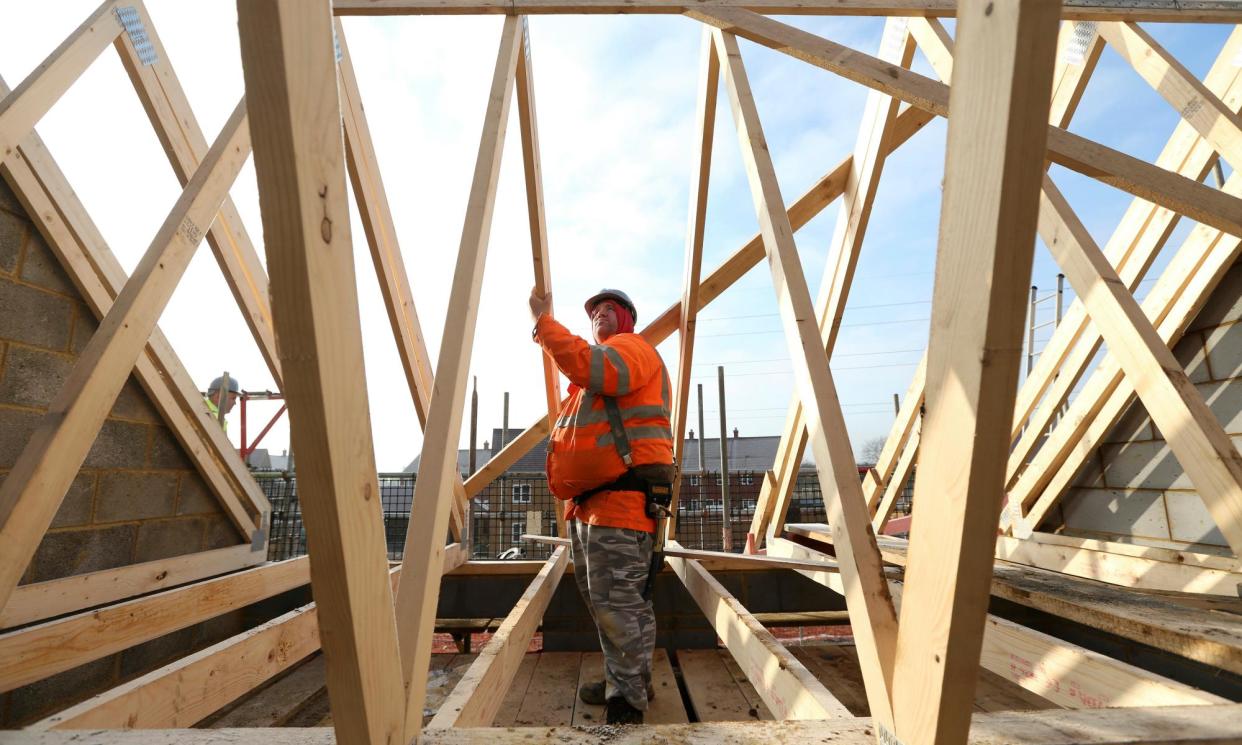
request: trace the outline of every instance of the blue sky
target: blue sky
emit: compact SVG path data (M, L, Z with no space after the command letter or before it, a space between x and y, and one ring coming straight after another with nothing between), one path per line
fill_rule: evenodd
M642 326L680 296L691 163L697 152L694 118L701 29L696 22L671 16L534 17L530 21L556 314L580 334L589 332L580 302L601 286L619 286L635 297ZM500 18L346 18L346 29L415 298L434 367L499 33ZM854 445L885 435L892 421L892 393L903 393L927 340L946 122L937 119L888 159L832 365ZM123 263L133 268L180 191L114 53L109 49L37 127ZM500 426L503 391L511 392L511 428L531 423L543 408L539 355L530 339L526 297L533 282L516 114L512 107L472 362L479 386L481 431ZM715 364L725 364L730 425L745 435L779 434L794 385L767 266L760 264L700 315L693 382L704 382L709 436L717 431ZM824 71L743 40L742 49L786 203L790 202L852 150L867 90ZM210 141L243 93L233 3L148 0L151 16ZM161 320L161 327L201 385L225 368L252 391L273 386L205 243ZM373 428L380 469L399 470L417 454L421 440L359 224L354 235ZM1069 129L1141 158L1153 161L1177 123L1177 113L1107 48ZM717 115L704 261L705 274L755 233L757 224L724 91ZM5 12L25 33L0 49L0 75L14 87L94 8L94 2L65 0L50 10L42 4L16 3ZM1053 177L1102 246L1131 200L1128 195L1054 166ZM1226 26L1146 25L1196 76L1204 76L1232 28ZM880 47L882 19L801 17L784 20L870 54ZM838 206L833 204L795 236L813 297L818 290ZM262 235L252 168L248 166L234 188L233 197L262 256ZM1057 268L1040 245L1032 277L1043 293L1054 287ZM276 451L288 446L283 424L266 441ZM659 348L671 367L676 361L676 336ZM1176 249L1191 224L1184 220L1168 250ZM920 54L914 69L933 75Z

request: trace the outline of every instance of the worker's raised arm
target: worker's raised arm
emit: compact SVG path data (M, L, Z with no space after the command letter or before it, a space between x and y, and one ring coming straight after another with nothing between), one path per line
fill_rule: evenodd
M591 392L613 397L626 395L647 383L662 368L659 356L649 343L636 334L619 334L598 345L592 345L567 329L548 314L543 314L538 318L535 329L535 339L571 382Z

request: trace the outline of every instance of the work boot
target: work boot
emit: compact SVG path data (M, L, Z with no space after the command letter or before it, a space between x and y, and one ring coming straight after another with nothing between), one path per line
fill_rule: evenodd
M597 682L584 684L579 689L578 693L580 700L587 704L596 705L606 705L605 697L606 685L605 681L599 681ZM655 698L655 690L651 682L647 682L647 696L649 702Z
M623 697L618 696L608 699L605 704L606 724L613 725L639 725L644 723L644 715L643 711L636 709Z

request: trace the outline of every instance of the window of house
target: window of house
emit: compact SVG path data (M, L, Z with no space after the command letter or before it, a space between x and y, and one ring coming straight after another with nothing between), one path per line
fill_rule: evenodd
M717 473L715 478L715 482L717 486L721 486L722 484L722 478L721 474Z
M744 486L748 486L753 485L753 472L745 472L740 475L740 484Z
M689 477L689 485L691 486L698 487L700 484L700 477L697 475L693 475Z
M521 536L525 533L525 522L514 522L511 526L511 542L517 544L521 544L522 542Z
M531 502L531 484L514 484L512 487L512 502L516 504L522 503L527 504Z

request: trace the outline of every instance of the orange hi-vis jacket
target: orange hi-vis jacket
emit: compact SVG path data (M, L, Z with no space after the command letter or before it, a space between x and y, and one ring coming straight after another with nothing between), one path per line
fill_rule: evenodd
M569 500L583 492L615 480L627 470L617 450L602 396L615 397L631 449L632 465L673 463L670 417L670 383L664 364L654 347L639 334L621 333L596 346L573 334L546 313L536 321L535 339L570 381L569 397L562 405L553 426L547 453L547 470L551 491L558 499ZM603 491L588 497L581 506L571 504L567 517L595 525L655 532L655 521L645 514L645 494L632 491Z

